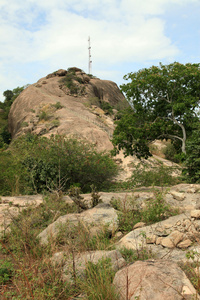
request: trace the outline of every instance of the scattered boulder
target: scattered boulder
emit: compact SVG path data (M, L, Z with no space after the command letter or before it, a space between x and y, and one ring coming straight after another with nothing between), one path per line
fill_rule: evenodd
M17 216L23 209L27 209L28 207L33 206L35 208L40 205L43 201L43 199L42 195L30 195L28 196L12 196L14 197L8 196L2 196L0 199L0 233L2 232L6 233L4 232L9 229L9 226L13 218Z
M118 250L106 251L101 250L97 251L90 251L82 253L76 253L73 258L67 253L63 252L55 253L53 257L52 258L52 263L56 266L61 266L63 270L63 280L70 282L73 280L73 273L75 273L77 278L79 278L83 276L86 267L88 262L90 262L94 264L97 264L99 260L104 259L109 259L111 264L111 268L115 271L119 270L120 269L126 265L126 263L122 256Z
M118 271L115 276L113 283L120 296L120 300L124 300L126 299L133 300L137 299L144 300L148 299L155 300L163 300L168 299L172 300L193 299L200 299L200 298L193 286L185 274L177 264L171 261L167 260L149 260L147 261L138 261L133 264L126 267Z
M182 250L195 251L194 260L198 260L200 246L198 246L200 241L200 232L195 228L199 228L199 220L195 220L191 219L189 215L183 214L171 217L163 221L147 226L140 228L135 229L120 239L117 244L117 248L124 248L132 249L138 251L142 249L147 248L148 252L155 258L167 257L176 262L182 261L183 262L187 261L185 252Z
M40 239L41 244L45 245L46 244L47 244L49 239L52 239L56 237L59 232L59 226L63 224L69 224L69 226L73 225L71 226L77 225L80 223L87 224L87 225L91 224L95 224L95 226L108 225L108 230L113 231L113 232L117 229L118 225L118 221L117 214L116 210L109 205L110 204L100 203L95 207L91 209L86 210L79 214L68 214L60 217L53 223L48 226L45 230L41 232L38 236Z

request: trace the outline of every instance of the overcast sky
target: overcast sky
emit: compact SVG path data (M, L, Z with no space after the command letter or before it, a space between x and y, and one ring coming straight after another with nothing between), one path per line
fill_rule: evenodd
M128 73L153 65L157 65L161 62L167 64L177 61L181 63L200 63L200 0L8 0L0 0L0 102L4 99L2 95L3 91L25 85L34 83L42 77L59 69L65 69L76 66L88 73L88 36L91 40L92 74L102 79L114 80L118 85L124 83L123 76Z

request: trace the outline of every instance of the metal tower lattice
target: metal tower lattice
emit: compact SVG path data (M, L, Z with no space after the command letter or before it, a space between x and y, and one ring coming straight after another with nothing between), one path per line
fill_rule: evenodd
M92 66L91 53L90 36L88 39L88 43L89 57L88 70L88 74L91 74L92 70Z

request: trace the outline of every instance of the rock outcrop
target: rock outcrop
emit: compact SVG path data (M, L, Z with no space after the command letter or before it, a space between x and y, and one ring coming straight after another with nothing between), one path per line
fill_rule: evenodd
M193 299L200 299L198 294L196 294L196 291L188 279L185 274L177 264L168 260L160 260L156 261L152 260L146 261L138 261L131 265L124 268L116 273L113 284L114 284L120 296L119 299L122 300L128 299L131 300L137 299L144 300L148 299L155 300L161 300L168 299L172 300Z
M112 270L117 271L126 265L126 263L121 254L118 250L107 251L101 250L97 250L99 251L90 251L81 253L77 253L75 254L73 260L70 256L68 252L58 252L54 254L52 258L52 262L55 266L59 266L62 268L63 272L63 280L68 281L68 282L73 280L73 272L76 272L76 276L80 278L84 276L84 272L89 261L90 262L94 264L97 264L99 260L105 259L109 259L111 264Z
M22 92L14 102L10 110L9 117L9 128L13 139L26 132L31 132L40 135L48 136L52 134L61 134L68 136L86 140L96 145L98 150L108 150L112 149L112 144L110 141L114 127L113 117L117 107L127 106L127 102L117 86L114 82L103 80L86 75L83 71L77 68L72 68L67 71L62 69L57 71L42 78L36 83L29 86ZM110 104L114 109L113 115L106 114L105 103Z
M73 282L73 271L81 281L85 274L85 268L89 262L96 264L99 260L108 259L110 262L114 271L117 271L113 283L120 295L120 299L175 299L200 299L196 291L189 280L179 266L189 266L193 273L193 266L194 262L199 268L200 242L200 185L196 184L180 184L165 190L163 196L165 200L171 207L179 208L182 213L151 225L147 226L142 222L137 223L131 232L124 236L119 230L117 233L118 223L118 212L110 206L114 198L119 200L126 210L128 207L128 196L135 200L138 207L144 207L146 203L154 197L153 189L150 188L136 191L132 193L100 193L102 203L93 208L89 209L78 214L68 214L60 217L39 234L41 247L45 247L49 241L54 245L54 239L59 233L60 225L66 239L66 243L63 247L64 251L55 252L51 259L51 263L56 269L61 267L62 280L69 282ZM72 229L72 232L78 225L83 225L86 230L88 240L97 237L101 230L106 228L110 229L110 235L115 243L115 250L101 250L82 252L73 252L74 256L71 255L71 249L75 244L69 246L67 241L68 237L67 233ZM0 219L1 231L5 231L8 227L11 220L23 209L31 205L35 205L35 210L41 203L43 198L39 195L33 196L1 197L0 210ZM124 259L123 254L124 249L129 252L131 248L134 253L145 253L143 259L149 258L147 261L137 261L131 264L127 263ZM82 195L87 205L91 206L91 194ZM68 196L64 196L64 200L70 204L74 201Z
M70 226L75 226L79 224L80 223L85 224L85 226L87 226L91 224L95 224L96 227L104 225L109 225L108 230L113 231L117 230L117 213L114 208L113 208L108 204L100 203L102 204L99 204L95 207L91 209L81 212L83 213L77 214L69 214L59 217L55 222L51 224L43 231L38 235L38 237L43 245L47 244L49 240L51 240L55 238L59 233L59 228L63 225L67 224L68 228Z

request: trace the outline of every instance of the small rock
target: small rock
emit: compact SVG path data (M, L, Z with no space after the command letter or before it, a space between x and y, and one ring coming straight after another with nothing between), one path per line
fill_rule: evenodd
M121 231L118 231L115 235L116 238L122 238L123 234Z
M178 192L174 191L172 191L170 192L174 199L179 201L183 201L185 198L185 194L183 193Z
M170 224L166 224L164 225L165 229L168 229L172 227L172 225Z
M143 222L139 222L134 225L133 229L140 228L145 226L147 225Z
M182 224L182 226L187 227L191 226L191 221L189 219L185 219Z
M156 245L162 244L161 243L162 239L164 238L161 237L157 237L156 241Z
M192 210L191 213L191 217L195 218L196 219L200 219L200 210Z
M146 241L147 244L155 244L156 242L156 240L157 236L155 235L150 235L152 236L147 236Z
M179 248L183 248L181 249L187 248L192 245L192 241L189 239L187 239L181 242L176 246Z
M175 231L170 234L170 235L165 238L163 238L161 243L162 245L163 246L168 248L172 248L176 247L176 246L183 238L183 233L182 233L178 231Z

